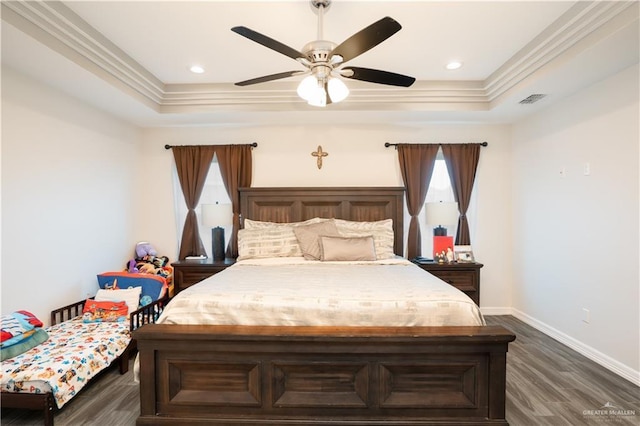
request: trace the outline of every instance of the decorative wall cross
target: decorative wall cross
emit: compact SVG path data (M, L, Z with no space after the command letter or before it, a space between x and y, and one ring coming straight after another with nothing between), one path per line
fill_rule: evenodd
M323 152L321 145L319 145L317 149L317 151L311 153L312 156L317 157L317 165L318 169L322 169L322 162L323 157L325 157L329 155L327 152Z

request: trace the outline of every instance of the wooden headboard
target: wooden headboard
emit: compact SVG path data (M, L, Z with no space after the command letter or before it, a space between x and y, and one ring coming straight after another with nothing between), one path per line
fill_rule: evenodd
M295 187L264 187L260 188L240 188L241 214L242 218L254 220L284 223L301 221L315 217L332 218L356 221L376 221L391 218L393 222L395 240L394 245L394 250L397 255L403 256L403 232L404 188L400 187L339 187L317 188Z

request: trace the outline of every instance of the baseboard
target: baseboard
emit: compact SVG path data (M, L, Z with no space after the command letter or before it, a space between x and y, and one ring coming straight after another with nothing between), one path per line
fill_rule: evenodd
M509 310L511 315L572 349L616 374L640 387L640 372L629 367L604 354L590 346L585 344L562 332L514 308L487 308L489 312L498 311ZM486 315L506 315L502 314L486 313ZM481 309L482 313L485 314L485 309Z
M482 314L485 315L512 315L513 313L511 308L501 307L481 307L480 309Z

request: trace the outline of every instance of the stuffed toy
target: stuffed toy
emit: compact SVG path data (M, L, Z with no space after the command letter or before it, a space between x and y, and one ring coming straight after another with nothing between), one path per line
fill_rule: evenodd
M138 259L142 258L146 256L156 256L157 252L151 244L147 242L138 242L135 249L136 257Z
M153 260L153 264L158 268L162 268L168 264L169 260L170 259L166 256L156 256Z
M147 263L137 263L137 267L136 268L140 273L155 274L156 272L156 268L153 264Z
M142 262L153 264L156 268L161 268L165 266L169 262L169 258L166 256L154 256L148 255L141 258L136 259L139 263Z

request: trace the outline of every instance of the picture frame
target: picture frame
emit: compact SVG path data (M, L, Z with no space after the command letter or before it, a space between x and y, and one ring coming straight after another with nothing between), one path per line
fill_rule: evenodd
M454 251L455 261L461 263L474 263L475 260L471 246L465 245L467 246L455 246Z

